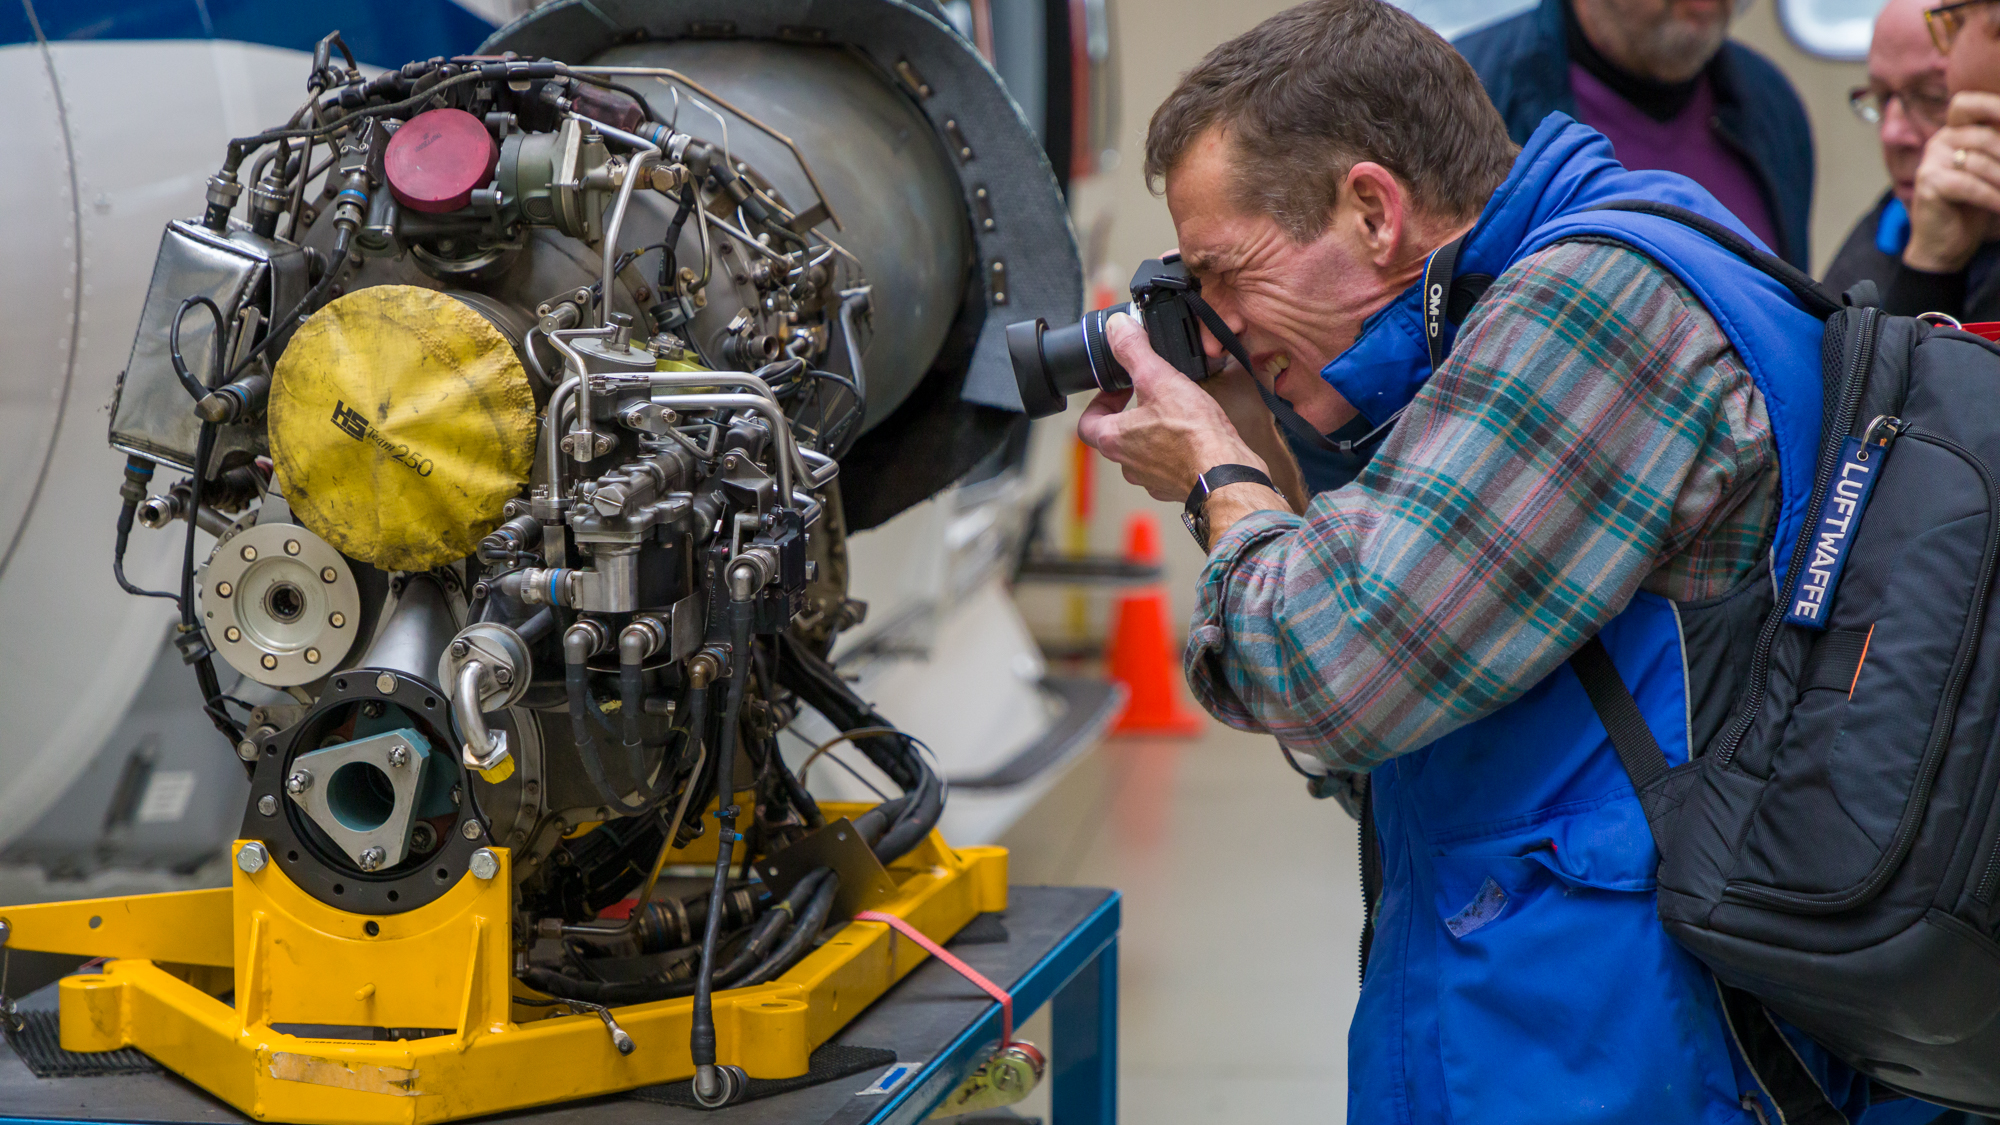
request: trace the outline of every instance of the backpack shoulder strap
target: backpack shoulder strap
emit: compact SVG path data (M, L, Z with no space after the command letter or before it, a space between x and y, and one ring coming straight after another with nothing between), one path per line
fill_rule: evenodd
M1807 311L1824 320L1846 306L1841 298L1796 267L1753 245L1739 234L1712 219L1676 205L1651 200L1627 199L1606 201L1583 210L1615 210L1654 215L1674 221L1698 231L1779 282L1799 297Z
M1757 997L1716 982L1725 1018L1739 1051L1778 1113L1781 1125L1849 1125L1845 1116L1832 1105L1813 1076ZM1669 763L1600 637L1593 636L1569 661L1641 799L1671 771Z
M1752 244L1736 232L1703 215L1673 204L1643 199L1610 200L1586 208L1582 211L1611 210L1648 214L1674 221L1701 233L1782 284L1799 298L1808 312L1823 320L1851 304L1875 304L1872 284L1840 297L1797 268ZM1435 370L1451 350L1442 333L1444 323L1456 325L1495 279L1490 275L1453 276L1464 236L1433 253L1427 262L1422 280L1425 340Z

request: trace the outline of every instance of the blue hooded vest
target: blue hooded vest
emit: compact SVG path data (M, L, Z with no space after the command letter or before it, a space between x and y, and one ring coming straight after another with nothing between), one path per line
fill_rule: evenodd
M1384 872L1372 948L1350 1040L1350 1121L1548 1125L1570 1122L1759 1124L1745 1098L1757 1085L1739 1060L1709 973L1667 935L1655 915L1656 848L1631 783L1573 671L1565 664L1507 707L1373 771L1370 794ZM1757 240L1700 186L1674 173L1625 171L1600 133L1553 113L1531 138L1463 244L1456 273L1494 275L1559 240L1607 235L1646 254L1686 286L1723 329L1762 392L1777 446L1781 502L1770 565L1782 574L1811 489L1821 427L1820 324L1779 284L1698 232L1656 215L1588 209L1609 200L1645 199L1681 205ZM1599 634L1669 761L1678 766L1707 741L1735 693L1726 665L1731 622L1770 606L1772 571L1761 569L1729 596L1688 606L1643 591ZM1367 320L1356 343L1322 372L1373 424L1386 421L1407 404L1430 374L1418 285ZM1866 1086L1803 1039L1800 1051L1853 1119L1866 1107Z

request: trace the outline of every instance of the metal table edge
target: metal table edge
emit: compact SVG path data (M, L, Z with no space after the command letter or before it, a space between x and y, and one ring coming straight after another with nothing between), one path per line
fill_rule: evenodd
M1111 889L1104 900L1019 979L1011 991L1018 1023L1044 1005L1117 938L1120 926L1122 894ZM1000 1036L1001 1011L998 1002L942 1049L882 1107L865 1119L865 1125L901 1125L922 1121L966 1075L979 1048Z

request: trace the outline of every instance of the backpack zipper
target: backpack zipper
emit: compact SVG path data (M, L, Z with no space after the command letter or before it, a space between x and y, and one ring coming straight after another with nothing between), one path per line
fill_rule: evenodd
M1872 368L1880 310L1867 308L1861 310L1855 359L1841 388L1841 398L1827 434L1822 433L1822 453L1808 507L1801 523L1778 600L1760 628L1748 682L1737 716L1715 752L1719 769L1730 765L1761 709L1768 686L1770 654L1785 617L1784 593L1795 587L1829 491L1839 452L1833 436L1849 434L1857 418L1866 384L1865 374Z
M1726 886L1725 898L1759 903L1795 912L1826 914L1851 909L1873 898L1905 860L1922 825L1936 777L1955 728L1956 712L1972 667L1984 621L1987 597L2000 553L2000 510L1996 510L1994 483L1982 462L1963 446L1944 437L1912 428L1892 428L1888 435L1933 444L1955 454L1976 470L1987 493L1989 524L1973 604L1939 704L1939 718L1934 727L1910 797L1893 842L1862 883L1836 897L1788 892L1754 884ZM1994 864L1990 859L1981 889L1993 875ZM1899 420L1889 419L1893 427L1903 427Z
M1996 841L1996 845L1988 860L1975 892L1975 899L1982 904L1991 905L1996 880L2000 880L2000 841Z

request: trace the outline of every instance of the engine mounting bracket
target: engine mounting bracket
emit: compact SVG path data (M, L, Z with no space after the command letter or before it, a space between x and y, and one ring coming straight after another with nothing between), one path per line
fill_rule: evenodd
M686 1079L695 1073L688 1046L692 998L679 998L610 1009L637 1049L621 1055L597 1012L516 1004L515 996L542 997L512 977L509 850L495 847L439 899L398 915L360 915L328 906L298 887L276 863L238 862L230 889L0 908L11 948L124 958L60 981L61 1044L68 1051L93 1052L134 1048L257 1119L301 1125L399 1125L460 1120ZM720 1061L767 1080L803 1075L812 1052L928 956L880 923L849 921L780 978L762 985L718 992L713 1000ZM934 940L944 942L977 915L1007 906L1007 852L999 847L950 848L935 831L888 868L896 895L874 908L904 918ZM713 862L715 844L705 836L672 856L675 863ZM398 1039L326 1038L328 1025L353 1028L358 1036L389 1028ZM828 804L828 816L858 815L870 806ZM298 1025L312 1025L313 1037L285 1033ZM262 845L238 839L231 854Z

